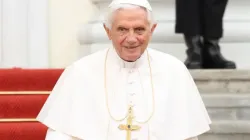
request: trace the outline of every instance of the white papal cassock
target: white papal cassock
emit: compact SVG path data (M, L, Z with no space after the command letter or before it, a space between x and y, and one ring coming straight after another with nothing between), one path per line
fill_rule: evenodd
M119 124L126 124L126 120L119 122L114 121L110 116L107 109L109 106L111 115L116 119L123 118L126 114L128 105L133 105L135 118L136 121L144 121L148 119L153 110L154 112L153 116L148 123L143 124L133 123L142 126L141 131L132 132L132 140L184 140L201 134L209 130L210 119L196 86L191 76L183 63L172 56L152 49L148 49L149 60L152 70L152 79L154 91L154 102L152 99L152 94L150 72L146 51L136 62L124 62L117 54L113 47L100 51L83 58L74 63L66 68L53 90L37 118L41 122L57 132L83 140L126 140L126 131L118 129ZM104 75L105 59L107 53L107 71L106 71L108 98L108 106L106 101L105 84ZM155 108L152 107L155 102Z

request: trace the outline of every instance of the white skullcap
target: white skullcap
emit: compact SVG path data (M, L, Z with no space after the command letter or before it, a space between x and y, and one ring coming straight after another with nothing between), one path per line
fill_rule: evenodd
M130 4L140 6L145 8L149 10L150 11L152 11L152 8L148 1L149 0L113 0L109 6L110 7L114 5L121 4Z

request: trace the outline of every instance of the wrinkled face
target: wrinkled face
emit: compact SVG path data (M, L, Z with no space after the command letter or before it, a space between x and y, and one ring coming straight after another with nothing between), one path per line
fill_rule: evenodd
M150 28L150 24L147 18L147 12L145 9L139 8L132 8L130 9L120 9L116 11L113 15L113 20L111 29L108 29L108 28L104 26L110 40L112 40L113 45L115 48L118 54L123 60L128 61L136 61L143 53L147 47L150 40L153 32L156 26L156 24L151 27L153 28Z

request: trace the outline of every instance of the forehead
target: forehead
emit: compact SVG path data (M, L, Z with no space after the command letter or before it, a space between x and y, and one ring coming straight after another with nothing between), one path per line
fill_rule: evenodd
M115 12L113 16L113 24L116 25L124 25L141 24L145 25L149 24L147 13L148 12L144 9L140 8L130 8L126 9L120 9Z

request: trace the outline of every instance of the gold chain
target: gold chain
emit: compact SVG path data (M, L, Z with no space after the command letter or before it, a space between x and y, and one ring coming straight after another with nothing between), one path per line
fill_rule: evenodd
M106 72L106 68L107 58L109 50L110 49L108 49L106 54L104 66L104 82L106 97L106 105L110 116L113 120L121 122L122 121L126 119L128 115L128 111L127 114L126 113L125 117L118 119L117 119L113 116L112 115L109 107L108 100L107 82L106 79L107 79ZM143 124L143 123L147 123L152 117L154 113L155 109L155 102L154 93L155 95L154 91L154 87L153 83L152 72L150 62L150 60L149 55L147 50L147 55L148 63L150 71L151 88L152 92L152 101L153 105L151 106L153 106L152 111L148 119L144 121L140 122L141 121L136 121L135 119L135 122Z

